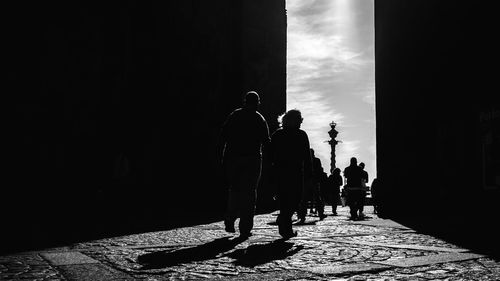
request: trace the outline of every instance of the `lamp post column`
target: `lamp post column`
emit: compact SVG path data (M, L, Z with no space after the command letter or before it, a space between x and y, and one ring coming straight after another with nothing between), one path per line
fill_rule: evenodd
M331 129L330 130L328 133L331 139L329 140L328 141L331 147L331 162L330 173L333 173L333 171L336 167L336 145L339 143L341 143L341 141L336 140L336 138L339 132L335 129L337 123L336 123L332 121L330 124Z

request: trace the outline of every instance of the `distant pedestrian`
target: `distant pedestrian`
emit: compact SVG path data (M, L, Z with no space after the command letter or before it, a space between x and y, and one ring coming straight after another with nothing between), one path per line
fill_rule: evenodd
M330 191L327 185L328 185L328 176L326 172L322 171L321 170L320 179L320 184L319 182L320 190L320 194L323 204L323 212L325 215L326 218L325 209L325 205L332 201L331 200Z
M341 192L341 201L342 207L345 207L347 204L347 191L345 187L346 186L342 187Z
M272 169L272 174L276 187L276 191L279 201L279 215L277 220L280 235L286 239L298 235L293 231L292 224L292 216L298 209L302 194L305 180L309 180L312 176L312 164L309 139L307 133L299 128L303 120L300 110L293 109L286 112L282 118L282 127L273 133L271 139L270 154Z
M262 147L269 142L269 131L267 123L263 116L257 111L260 101L259 95L253 91L249 91L244 98L244 106L233 111L228 117L222 128L221 137L222 155L223 167L228 185L228 193L227 212L225 218L225 228L227 232L235 232L234 224L239 215L239 229L241 237L247 237L251 235L251 231L253 227L253 219L255 211L256 195L257 186L260 180L262 161Z
M364 217L364 207L366 203L366 198L368 189L368 185L369 177L368 173L365 169L364 171L365 165L362 161L361 163L360 161L359 166L362 170L362 184L363 192L361 205L360 209L359 214L360 217Z
M364 188L362 186L363 171L357 164L357 159L353 156L350 161L350 165L344 169L344 176L346 179L346 183L345 188L347 192L347 205L349 206L350 210L351 219L356 221L359 217L359 213L361 210L363 196L363 192Z
M340 189L343 184L343 180L341 175L341 171L339 168L335 168L332 173L328 176L327 181L327 191L329 195L331 204L332 206L332 213L333 215L337 215L337 207L340 201Z
M324 214L324 203L321 194L320 186L322 178L324 171L321 162L321 160L317 157L315 155L314 149L311 148L310 151L313 165L312 167L313 177L304 183L304 190L298 213L299 219L301 223L304 223L307 212L308 203L310 203L309 207L319 214L320 221L326 217Z

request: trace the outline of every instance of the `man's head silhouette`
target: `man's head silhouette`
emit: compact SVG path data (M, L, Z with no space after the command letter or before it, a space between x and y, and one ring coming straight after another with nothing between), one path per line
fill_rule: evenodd
M353 157L350 159L350 164L353 165L357 165L357 158Z
M253 109L257 109L260 103L260 98L258 94L254 91L250 91L246 93L244 97L244 103L245 107Z

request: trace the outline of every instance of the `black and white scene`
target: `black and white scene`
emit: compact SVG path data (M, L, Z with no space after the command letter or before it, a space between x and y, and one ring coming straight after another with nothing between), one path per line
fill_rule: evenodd
M453 0L209 0L127 1L8 1L4 2L3 64L7 78L3 93L8 120L4 127L4 168L0 196L0 280L86 281L119 280L347 280L472 280L477 281L500 280L500 111L498 31L498 12L494 2Z

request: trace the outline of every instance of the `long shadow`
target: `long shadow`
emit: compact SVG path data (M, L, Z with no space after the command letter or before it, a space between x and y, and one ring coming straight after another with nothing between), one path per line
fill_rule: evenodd
M373 217L365 215L366 216L362 217L354 218L354 219L350 217L347 217L346 220L351 221L368 221L373 219Z
M315 224L319 221L317 220L313 220L315 221L307 221L302 223L298 221L293 223L294 226L304 226L317 225Z
M316 220L312 221L310 220L302 223L297 220L291 223L295 226L305 226L316 225L316 223L320 220ZM267 225L276 226L279 224L274 220L274 221L267 222Z
M239 249L232 252L227 255L228 256L235 259L234 264L247 267L253 267L270 262L276 260L284 259L295 254L304 248L302 245L297 246L294 248L295 244L287 241L283 239L279 239L267 244L252 245L244 249Z
M180 264L213 259L219 254L231 250L237 245L245 241L245 238L238 237L231 239L228 237L223 237L207 243L193 247L185 248L172 251L163 251L146 254L139 256L137 260L142 265L142 269L146 270L149 269L159 269Z

